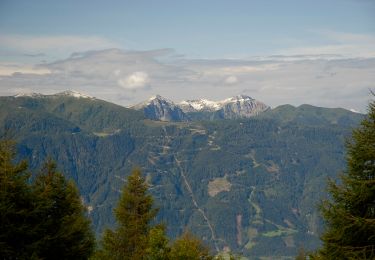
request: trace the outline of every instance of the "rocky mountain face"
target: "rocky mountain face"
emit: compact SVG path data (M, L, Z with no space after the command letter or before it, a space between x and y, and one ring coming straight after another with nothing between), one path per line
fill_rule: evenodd
M209 112L222 111L224 118L228 119L233 118L246 118L254 116L269 109L269 107L263 103L248 96L244 95L240 95L220 101L211 101L206 99L192 100L183 101L178 104L185 113L194 112Z
M153 97L146 101L138 104L130 108L138 110L143 110L145 117L153 120L168 121L189 121L188 117L181 109L181 108L176 105L171 101L164 98L159 95Z
M248 118L259 114L271 108L270 107L259 101L252 98L244 95L240 95L235 97L227 99L221 102L223 114L225 119L242 118Z
M213 101L205 99L190 100L186 100L176 104L160 96L154 97L133 107L135 109L144 111L146 117L153 120L170 121L192 121L212 119L223 119L246 118L252 117L270 109L270 107L259 101L245 95L240 95L220 101Z

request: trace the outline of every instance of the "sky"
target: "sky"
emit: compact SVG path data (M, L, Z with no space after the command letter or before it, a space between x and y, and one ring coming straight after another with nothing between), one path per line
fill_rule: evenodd
M111 1L86 0L78 1L0 0L0 96L34 92L50 94L70 89L125 106L135 104L157 94L177 102L186 99L204 98L218 100L241 94L249 95L273 107L288 103L296 106L307 103L318 106L346 108L364 112L371 97L370 92L375 90L375 0L317 0L313 1L301 0L245 0L213 0L165 1L161 0Z

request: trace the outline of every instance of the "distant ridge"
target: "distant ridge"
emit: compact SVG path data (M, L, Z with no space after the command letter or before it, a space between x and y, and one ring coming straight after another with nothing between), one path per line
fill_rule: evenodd
M319 121L323 118L328 122L336 121L336 114L345 115L347 110L353 113L362 114L357 111L340 108L333 109L321 108L310 105L303 105L296 107L289 105L282 105L272 109L271 107L258 100L246 95L239 95L218 101L214 101L207 99L203 99L186 100L176 103L160 95L156 95L144 101L128 108L142 112L144 117L152 120L163 121L179 122L226 119L250 118L255 116L270 117L280 117L283 121L294 119L311 121L314 118ZM19 93L11 97L18 98L26 97L31 98L54 99L64 97L79 99L99 100L92 96L73 90L67 90L53 94L44 94L32 92ZM340 121L345 121L343 117ZM323 117L319 114L325 115Z
M14 97L18 98L19 97L32 97L36 98L49 97L57 97L66 96L78 98L84 98L95 99L95 97L75 91L71 90L68 90L54 94L47 95L39 93L32 92L26 93L28 92L15 94Z

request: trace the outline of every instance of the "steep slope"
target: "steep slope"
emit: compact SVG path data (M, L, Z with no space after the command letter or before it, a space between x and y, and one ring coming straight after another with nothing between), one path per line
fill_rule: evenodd
M146 101L131 107L136 110L140 110L144 112L145 117L153 120L168 121L188 121L188 118L184 112L177 106L173 102L168 100L164 98L159 95L150 98L148 101Z
M344 166L344 139L363 116L343 110L326 109L309 106L279 108L248 119L208 121L204 122L169 122L145 120L142 112L124 108L101 100L63 95L59 97L0 97L0 134L17 139L20 158L27 158L34 170L49 156L56 160L60 169L69 177L76 181L98 234L107 226L113 225L112 209L116 204L123 184L132 167L140 166L150 186L150 190L160 211L158 218L167 224L169 236L175 237L187 228L208 242L212 247L222 250L227 248L251 257L292 256L302 244L307 249L317 247L321 222L316 206L323 194L327 176L334 177Z

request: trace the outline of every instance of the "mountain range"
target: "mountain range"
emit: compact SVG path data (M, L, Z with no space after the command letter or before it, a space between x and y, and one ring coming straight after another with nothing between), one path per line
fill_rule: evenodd
M247 118L257 115L270 109L270 107L261 102L254 99L248 96L240 95L220 101L212 101L205 99L189 100L183 101L177 104L158 95L144 102L138 104L132 107L133 109L142 110L147 118L155 120L168 121L184 121L224 119Z
M299 247L314 249L319 245L319 235L322 229L322 221L317 206L321 198L326 196L325 188L327 177L336 178L339 172L345 168L345 141L364 116L341 108L334 109L303 105L298 107L283 105L272 109L260 102L245 96L241 96L218 102L203 100L187 101L176 104L158 96L131 109L75 92L69 91L54 95L26 94L0 98L0 135L17 140L18 160L26 158L32 171L36 171L49 156L54 159L66 177L76 182L93 223L93 227L98 235L106 228L114 225L113 212L126 178L133 167L140 166L159 210L158 220L166 223L168 234L172 239L188 229L208 243L213 250L222 251L232 250L252 259L292 259Z

